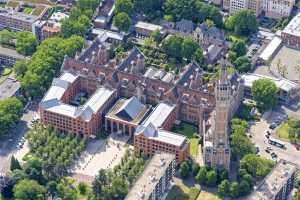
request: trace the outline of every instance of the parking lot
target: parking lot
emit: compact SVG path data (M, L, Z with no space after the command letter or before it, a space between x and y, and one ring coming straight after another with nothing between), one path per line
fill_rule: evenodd
M300 154L296 147L290 143L281 141L279 142L283 142L285 146L285 148L281 148L277 146L269 144L269 139L266 137L274 138L275 140L278 139L275 134L275 130L279 125L273 130L269 128L272 124L276 123L276 121L283 121L286 117L285 118L286 114L280 111L276 111L271 113L268 117L263 117L260 122L253 123L250 128L251 139L255 146L259 148L259 152L258 154L266 158L275 160L284 159L295 163L300 165ZM267 131L271 132L269 133L271 134L267 134ZM268 136L265 135L270 135Z
M71 169L74 174L77 175L79 174L85 176L95 176L100 169L111 169L120 163L123 156L126 150L126 144L129 138L128 136L117 136L116 134L112 134L105 140L93 140L89 142L85 151L83 152L81 157L74 167Z

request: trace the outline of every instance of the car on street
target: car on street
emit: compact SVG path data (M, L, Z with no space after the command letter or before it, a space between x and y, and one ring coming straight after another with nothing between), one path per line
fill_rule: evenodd
M269 149L265 149L266 153L270 153L270 150Z
M257 155L260 151L259 147L256 147L256 153Z
M269 127L270 129L274 130L277 126L277 124L273 122Z

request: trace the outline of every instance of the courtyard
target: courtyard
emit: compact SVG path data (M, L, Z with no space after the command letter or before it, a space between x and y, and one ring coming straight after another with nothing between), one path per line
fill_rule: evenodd
M87 144L86 150L82 153L81 157L72 169L72 171L75 175L78 174L85 176L89 176L93 177L97 174L100 169L111 169L120 163L122 158L125 153L127 146L127 142L130 138L127 136L122 136L115 134L111 134L107 139L101 140L96 139L91 141Z

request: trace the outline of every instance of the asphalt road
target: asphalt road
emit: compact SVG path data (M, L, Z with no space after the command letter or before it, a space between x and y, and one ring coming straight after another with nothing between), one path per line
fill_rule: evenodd
M9 134L9 135L4 138L1 138L0 143L0 173L5 173L8 171L10 163L10 157L18 150L17 146L21 139L25 134L30 127L31 122L35 113L36 113L38 105L38 104L34 102L29 104L22 117L18 124L13 128Z
M260 150L259 155L266 158L271 159L272 159L270 153L265 152L265 150L269 145L272 149L271 152L275 152L278 156L278 160L280 159L284 159L291 162L298 164L300 167L300 151L296 150L295 146L288 142L285 142L286 149L283 149L275 146L268 143L268 139L265 137L267 129L268 130L270 130L269 125L273 122L275 118L282 114L282 112L274 112L267 118L262 120L254 125L251 126L250 131L252 137L251 139L255 146L259 147ZM275 133L271 130L272 135L271 136L275 138L276 138Z

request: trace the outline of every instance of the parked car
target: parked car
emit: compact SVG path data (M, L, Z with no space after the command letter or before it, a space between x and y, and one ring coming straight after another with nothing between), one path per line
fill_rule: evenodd
M256 154L258 154L260 150L259 147L256 147Z
M266 149L264 150L268 153L270 153L270 150Z
M277 158L277 154L274 152L272 152L271 155L272 158Z
M268 127L273 130L278 126L278 124L274 122Z

